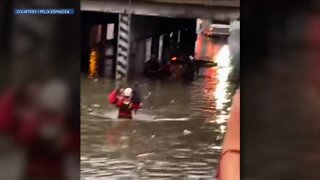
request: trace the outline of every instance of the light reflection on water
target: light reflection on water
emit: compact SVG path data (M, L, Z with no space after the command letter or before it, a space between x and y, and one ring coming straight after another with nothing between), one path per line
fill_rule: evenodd
M216 109L224 112L217 116L216 121L217 124L220 124L220 129L222 133L225 133L226 127L224 124L228 118L229 117L227 112L231 109L227 107L226 111L222 111L226 108L226 103L230 103L231 101L230 96L229 98L230 92L228 92L228 87L229 89L230 85L228 81L228 77L232 70L232 68L230 65L230 54L228 48L230 48L226 45L222 47L220 52L219 52L215 58L218 65L217 74L218 83L217 84L213 96L215 96L216 102Z
M142 81L142 92L145 98L143 109L135 116L133 121L116 120L117 110L108 104L107 93L111 91L114 85L112 81L102 80L96 82L82 79L81 115L82 119L81 132L81 176L85 179L163 179L213 179L220 155L222 137L225 131L226 123L230 106L230 87L226 78L231 69L227 66L207 69L205 78L198 79L191 83L187 84L175 82L156 82Z

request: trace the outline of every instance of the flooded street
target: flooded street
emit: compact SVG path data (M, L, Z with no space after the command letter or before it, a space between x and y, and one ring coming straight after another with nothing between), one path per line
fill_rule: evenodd
M107 80L94 81L83 78L81 83L81 179L213 179L217 168L221 149L222 138L224 134L231 102L231 87L227 82L227 77L230 71L229 67L222 68L215 67L202 70L203 76L188 84L177 81L168 81L164 82L145 80L140 81L143 100L143 107L134 117L132 121L117 120L117 109L108 103L108 94L115 86L114 82Z

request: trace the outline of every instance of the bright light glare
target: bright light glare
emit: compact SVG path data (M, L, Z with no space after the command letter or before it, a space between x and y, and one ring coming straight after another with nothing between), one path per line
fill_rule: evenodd
M225 67L217 70L217 74L218 82L214 93L216 100L216 109L219 110L223 110L224 106L224 103L226 103L230 100L227 99L227 88L229 87L228 78L229 75L232 69L231 67Z
M220 50L215 58L216 58L217 68L217 78L218 82L214 93L213 94L215 98L216 104L216 109L222 111L226 108L225 105L226 103L230 102L230 99L228 99L228 92L227 90L229 86L228 78L230 73L231 73L232 69L230 62L230 54L228 45L224 45ZM226 122L229 115L221 115L217 117L216 122L219 124Z
M220 128L221 132L224 133L226 132L226 126L225 125L221 125Z
M228 67L230 64L230 54L229 47L228 45L224 45L220 50L215 58L216 64L217 62L218 67Z
M227 122L227 120L229 116L230 115L218 115L216 121L217 124L225 124L223 123Z

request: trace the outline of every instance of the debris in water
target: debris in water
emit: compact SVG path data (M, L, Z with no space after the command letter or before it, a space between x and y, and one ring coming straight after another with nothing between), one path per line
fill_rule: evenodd
M102 106L98 104L93 104L93 107L98 108Z
M121 149L128 149L128 145L127 144L123 144L122 146L121 144Z
M97 77L95 80L94 78L94 82L98 82L98 81Z
M150 92L148 92L147 96L143 97L146 99L150 97L152 93Z
M151 138L155 138L156 135L152 135Z
M145 153L137 155L137 159L144 159L149 157L155 154L153 153Z
M87 159L89 158L81 156L81 161L85 160L89 160Z
M184 130L183 133L183 135L188 135L192 133L192 132L188 130Z
M121 136L120 139L123 140L127 140L129 138L126 136Z
M170 103L175 103L175 100L171 100Z

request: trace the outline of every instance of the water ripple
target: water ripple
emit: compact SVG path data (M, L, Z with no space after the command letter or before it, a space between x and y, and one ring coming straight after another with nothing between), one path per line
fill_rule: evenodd
M142 110L130 121L117 119L117 110L108 103L106 92L110 92L114 86L110 81L107 86L104 81L95 82L94 84L87 80L83 79L81 85L82 92L81 113L81 173L82 179L106 179L129 180L144 179L148 180L165 179L201 180L214 179L215 170L218 164L221 150L221 142L230 108L230 93L226 82L219 81L219 77L228 71L214 69L209 71L214 78L207 78L199 79L188 85L176 83L157 83L147 82L142 84L142 94L147 95Z

